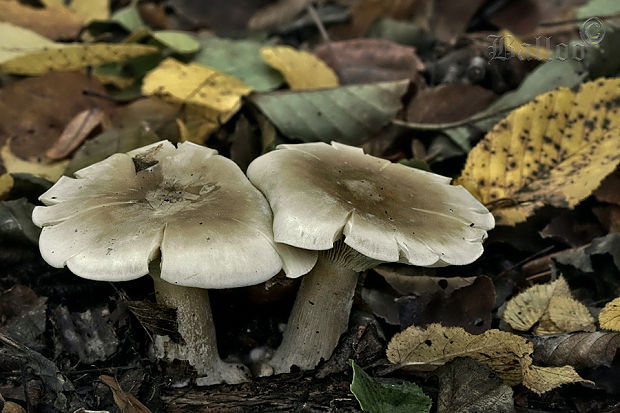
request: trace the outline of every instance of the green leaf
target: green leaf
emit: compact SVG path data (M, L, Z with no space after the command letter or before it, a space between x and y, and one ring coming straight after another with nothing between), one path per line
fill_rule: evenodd
M283 76L264 62L260 54L260 49L267 44L250 40L236 40L213 37L208 37L203 35L198 38L203 49L194 57L194 62L202 64L238 78L256 91L268 91L279 87L283 82Z
M132 4L132 5L122 8L117 11L111 16L109 20L118 23L130 32L132 32L146 25L144 24L142 19L136 6Z
M308 91L289 91L258 94L251 96L251 100L276 126L286 136L306 142L321 141L327 142L336 141L350 145L359 145L391 121L402 107L401 98L408 88L409 80L401 81L371 83Z
M34 225L31 218L34 205L24 198L20 199L0 202L0 240L14 242L30 243L37 244L39 236L41 230Z
M526 103L532 100L537 96L562 86L571 88L582 82L583 76L576 73L574 62L557 60L553 60L541 65L531 72L518 89L511 92L506 93L483 111L475 115L476 118L485 117L470 124L483 131L487 131L505 116L508 111ZM466 151L471 149L470 142L471 132L468 126L444 130L444 132ZM493 115L488 117L485 115Z
M166 30L152 32L152 35L155 40L179 53L186 54L197 52L201 47L199 42L191 34L179 31Z
M370 376L351 359L350 363L353 369L353 378L350 388L352 392L358 401L363 411L374 413L429 413L432 403L431 398L424 394L420 387L413 383L390 384L380 383L375 380Z

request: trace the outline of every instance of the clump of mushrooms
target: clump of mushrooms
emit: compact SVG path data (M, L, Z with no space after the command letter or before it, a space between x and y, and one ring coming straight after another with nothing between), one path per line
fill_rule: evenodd
M92 280L119 281L132 280L150 273L153 278L158 301L175 309L182 343L162 342L167 353L188 360L201 376L200 384L235 383L247 380L247 369L241 365L226 363L219 358L207 289L212 288L229 288L257 284L270 278L284 268L288 276L300 276L311 269L317 258L308 252L275 243L272 234L272 215L266 200L232 161L217 154L215 150L185 142L176 147L166 140L123 154L117 154L75 173L76 179L64 177L39 198L46 207L36 207L33 212L33 222L42 228L39 244L42 256L50 265L60 268L66 265L75 275Z
M475 261L483 252L482 242L487 236L486 231L494 227L494 219L490 212L463 187L450 185L450 178L416 169L364 154L362 149L332 142L280 145L277 149L258 158L250 164L247 173L252 183L261 190L269 202L274 214L273 229L275 241L308 250L320 251L316 266L304 276L281 343L270 362L275 373L286 373L294 365L306 370L314 368L322 359L328 359L347 326L353 296L359 273L382 262L397 262L420 266L464 265Z

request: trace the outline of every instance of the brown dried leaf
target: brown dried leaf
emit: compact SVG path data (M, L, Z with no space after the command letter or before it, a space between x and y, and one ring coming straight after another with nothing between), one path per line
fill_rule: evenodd
M76 149L97 126L103 121L105 114L100 108L90 108L79 113L67 124L60 137L53 146L46 151L46 156L51 159L56 160L63 159Z
M33 157L43 157L45 151L51 147L58 138L67 123L78 113L93 106L95 103L106 112L110 111L112 104L107 101L99 100L95 101L82 93L85 89L100 93L105 93L103 86L95 80L79 73L50 73L39 77L23 79L10 84L0 89L0 147L5 145L6 141L11 138L11 153L22 159L29 159Z
M404 46L384 39L354 39L345 41L323 44L315 50L315 54L329 65L338 75L343 84L365 83L369 82L408 79L417 84L421 84L425 81L418 72L424 70L424 64L417 56L414 47Z
M2 2L2 12L0 15L0 21L8 22L21 27L29 29L48 38L56 40L64 40L76 38L82 27L82 21L75 15L63 7L53 7L44 9L31 7L20 3L14 0Z
M407 121L412 122L441 123L459 121L467 118L487 108L497 97L494 93L487 89L476 85L456 83L447 83L431 88L424 89L418 92L408 105L407 110Z
M571 365L578 369L587 368L593 368L601 366L611 366L616 354L620 349L620 333L616 333L600 331L579 333L565 334L553 336L531 337L534 344L534 361L547 365L554 366Z
M113 377L102 375L98 378L112 390L115 403L122 413L150 413L152 412L130 393L123 391L117 381Z

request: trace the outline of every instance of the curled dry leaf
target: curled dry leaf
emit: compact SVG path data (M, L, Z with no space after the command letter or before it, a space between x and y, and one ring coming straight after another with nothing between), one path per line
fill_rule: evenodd
M582 84L578 92L563 88L541 95L529 103L511 112L509 116L495 126L469 154L465 167L458 182L466 187L484 203L491 206L498 224L513 225L526 220L536 209L545 205L567 208L572 208L589 195L620 162L620 115L620 78L598 80Z
M591 331L595 331L594 319L587 308L578 301L571 297L561 296L555 296L551 298L548 309L549 317L553 324L558 327L560 332Z
M285 79L290 88L294 90L300 90L329 88L338 86L338 78L332 69L320 59L314 55L308 52L295 49L289 46L275 46L261 49L260 53L264 61L270 66L280 72Z
M620 331L620 297L619 297L607 303L599 315L599 321L601 328L608 330Z
M315 54L329 65L338 74L342 84L348 84L409 79L417 83L424 82L419 72L424 70L424 64L417 56L414 47L401 45L387 40L379 39L352 39L352 40L324 43L315 50Z
M566 383L587 382L578 375L571 366L555 367L541 367L532 365L533 344L524 338L510 333L497 330L488 330L479 335L473 335L458 327L444 327L438 324L433 324L424 329L413 326L394 336L388 345L387 354L389 361L400 366L425 371L431 371L458 357L470 357L488 366L494 371L509 385L523 384L529 389L540 394Z
M102 375L98 378L111 389L116 404L122 413L151 413L151 411L145 406L134 396L130 393L123 391L117 381L113 377Z
M60 137L52 147L47 150L46 155L49 159L58 160L66 157L81 144L92 131L103 121L105 114L100 108L91 108L78 113L68 124L65 128Z
M534 352L533 357L535 362L551 366L560 366L568 364L573 366L578 369L587 368L595 368L601 366L611 366L616 354L620 349L620 333L598 331L589 333L577 333L537 337L531 337L534 344Z

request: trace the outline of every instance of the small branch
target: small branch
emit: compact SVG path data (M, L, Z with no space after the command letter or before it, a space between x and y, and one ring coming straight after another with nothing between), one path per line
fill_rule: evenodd
M432 131L437 130L450 129L470 124L479 121L491 118L503 113L504 113L515 109L523 105L516 105L501 109L492 113L480 115L475 115L465 119L458 121L442 123L427 123L409 122L397 119L392 120L392 124L411 129Z

